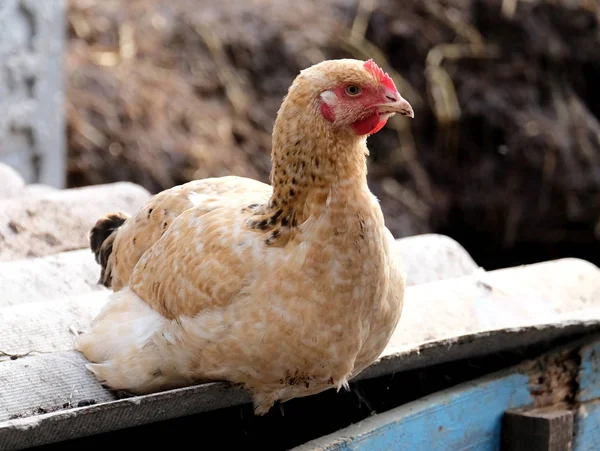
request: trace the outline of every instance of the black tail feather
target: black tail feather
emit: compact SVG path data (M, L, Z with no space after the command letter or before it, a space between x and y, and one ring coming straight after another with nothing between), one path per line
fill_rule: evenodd
M109 269L107 272L108 261L113 249L113 243L118 230L128 218L127 214L120 212L109 214L99 219L91 230L89 235L90 243L90 247L95 256L96 262L101 265L101 275L98 283L101 283L107 287L110 287L112 277Z

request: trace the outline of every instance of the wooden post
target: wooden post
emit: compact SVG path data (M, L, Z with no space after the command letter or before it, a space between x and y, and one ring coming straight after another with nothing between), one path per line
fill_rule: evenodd
M501 451L572 451L574 414L566 408L548 407L535 409L507 411L503 418L501 446Z

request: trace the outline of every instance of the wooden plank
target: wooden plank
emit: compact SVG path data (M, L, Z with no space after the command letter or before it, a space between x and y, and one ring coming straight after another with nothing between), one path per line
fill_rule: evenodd
M582 404L577 411L576 416L575 436L574 441L573 451L596 451L600 450L600 399Z
M506 410L533 404L533 399L528 389L529 379L527 375L514 372L481 380L475 383L462 384L454 388L375 416L342 431L333 438L318 439L295 449L295 451L345 451L416 450L441 451L465 449L475 449L479 451L497 451L500 441L502 418Z
M574 415L572 411L565 408L550 407L550 408L507 411L503 419L501 451L568 451L572 450Z
M600 342L596 342L585 346L580 350L581 362L579 376L579 392L576 399L580 402L585 402L597 399L600 399Z

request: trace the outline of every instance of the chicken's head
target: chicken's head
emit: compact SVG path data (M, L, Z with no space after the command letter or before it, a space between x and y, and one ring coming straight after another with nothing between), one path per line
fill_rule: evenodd
M391 116L397 113L406 116L415 117L411 105L400 94L390 76L386 73L372 60L365 61L346 59L325 61L302 71L301 76L305 81L309 81L313 89L313 93L318 95L317 102L319 112L330 126L347 129L360 136L374 134L380 130Z

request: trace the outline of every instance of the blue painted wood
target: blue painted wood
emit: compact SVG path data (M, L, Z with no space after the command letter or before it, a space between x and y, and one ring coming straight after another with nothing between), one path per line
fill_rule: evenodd
M596 451L600 450L600 400L585 403L578 409L575 420L575 433L573 451Z
M579 386L578 401L584 402L596 399L600 399L600 341L582 347L580 352L581 360L579 375Z
M396 450L417 451L422 450L433 451L462 450L495 451L499 450L502 418L505 410L530 405L534 402L528 390L528 377L515 371L489 380L482 380L477 383L462 384L454 388L378 415L364 421L359 425L346 429L351 436L323 446L316 445L314 449L325 451L371 451Z
M505 411L514 408L532 406L534 401L530 393L533 388L526 372L530 365L526 364L431 395L420 400L372 417L329 436L318 439L299 447L294 451L418 451L422 450L433 451L462 450L485 451L499 451L502 420ZM583 402L575 416L575 435L573 451L600 451L600 341L597 336L562 349L580 349L581 363L578 375L580 390L577 394L577 399Z

